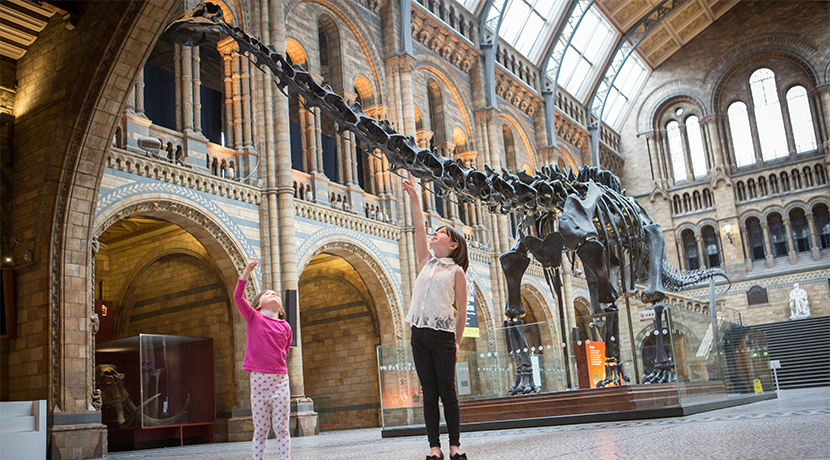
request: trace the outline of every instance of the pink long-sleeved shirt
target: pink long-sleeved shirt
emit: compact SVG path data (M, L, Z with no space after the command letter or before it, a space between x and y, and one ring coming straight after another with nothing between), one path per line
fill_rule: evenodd
M265 316L251 306L244 297L245 288L248 282L244 280L238 280L234 293L234 301L240 313L247 322L247 349L243 365L243 370L273 374L287 374L286 358L292 339L292 331L287 321L272 318Z

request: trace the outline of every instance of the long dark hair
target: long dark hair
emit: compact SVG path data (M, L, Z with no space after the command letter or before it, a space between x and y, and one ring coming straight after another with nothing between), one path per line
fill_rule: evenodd
M467 245L465 237L463 234L454 228L449 226L442 226L437 229L439 230L442 228L446 229L451 241L457 243L457 247L450 253L449 257L466 272L469 266L469 261Z

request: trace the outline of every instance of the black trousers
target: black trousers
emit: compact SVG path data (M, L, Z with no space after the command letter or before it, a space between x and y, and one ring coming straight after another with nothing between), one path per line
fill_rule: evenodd
M445 419L449 436L450 446L460 446L460 414L458 398L456 392L455 375L456 353L454 333L424 328L412 327L411 329L411 346L416 370L422 387L424 416L430 447L440 447L439 430L440 413L439 408L439 396L443 404Z

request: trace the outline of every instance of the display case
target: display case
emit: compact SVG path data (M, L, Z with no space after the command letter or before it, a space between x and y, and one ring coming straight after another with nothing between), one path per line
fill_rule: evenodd
M482 429L487 424L523 420L536 425L547 417L576 416L608 420L642 412L646 416L675 416L702 410L700 404L721 405L726 401L751 401L774 396L775 390L769 365L766 341L763 333L748 327L713 318L705 314L667 303L658 322L652 315L635 313L630 318L624 308L619 313L619 324L609 333L607 315L576 317L569 331L558 320L481 331L480 338L465 338L456 366L456 381L461 409L461 423L475 424ZM379 381L381 392L381 411L384 435L395 436L397 432L423 425L420 385L408 343L404 342L397 346L378 346ZM524 337L526 347L516 350L515 337ZM523 426L520 421L510 426Z
M216 422L213 338L145 334L98 344L96 352L96 381L103 398L102 421L107 425L109 449L113 451L186 444L212 441L212 427Z

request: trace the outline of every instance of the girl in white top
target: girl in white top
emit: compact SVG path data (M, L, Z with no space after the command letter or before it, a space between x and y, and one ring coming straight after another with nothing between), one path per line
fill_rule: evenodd
M443 404L449 439L451 460L467 460L466 454L459 453L460 414L455 382L455 365L466 322L467 283L465 274L469 263L465 237L452 227L442 226L435 231L428 243L419 195L414 185L410 174L408 179L403 181L403 188L410 197L413 223L415 230L415 243L419 264L419 274L414 285L412 299L406 321L411 324L411 342L415 367L422 387L424 416L431 452L426 460L444 460L439 437L439 397Z

